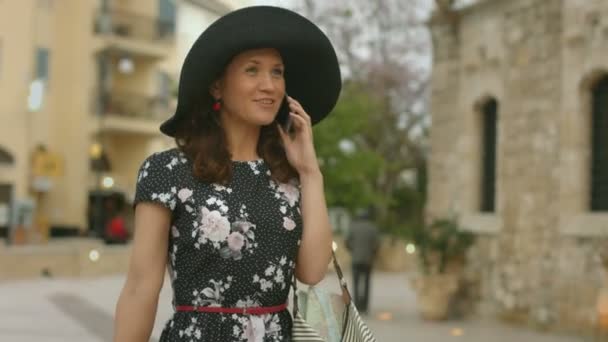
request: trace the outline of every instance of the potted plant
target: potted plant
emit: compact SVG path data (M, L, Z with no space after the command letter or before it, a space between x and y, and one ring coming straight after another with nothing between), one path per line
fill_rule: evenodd
M433 221L430 225L415 227L411 233L411 237L416 247L420 273L413 279L412 283L416 291L419 311L424 319L433 320L444 320L447 316L450 302L453 295L458 289L461 270L463 266L467 249L473 244L474 240L473 234L462 229L456 219L440 219Z

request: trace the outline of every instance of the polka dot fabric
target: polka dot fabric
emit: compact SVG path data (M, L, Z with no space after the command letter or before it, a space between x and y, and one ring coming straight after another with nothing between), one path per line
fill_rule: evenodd
M233 179L226 186L199 181L192 175L192 162L176 148L149 156L141 166L136 187L135 204L142 202L153 202L169 208L172 216L169 243L168 269L174 294L173 305L235 307L276 306L287 302L295 265L295 261L302 232L299 185L296 180L286 183L279 183L272 180L270 171L263 160L249 161L232 161ZM286 341L290 339L292 323L290 312L284 311L259 316L238 314L175 312L165 326L161 336L160 342L195 341Z

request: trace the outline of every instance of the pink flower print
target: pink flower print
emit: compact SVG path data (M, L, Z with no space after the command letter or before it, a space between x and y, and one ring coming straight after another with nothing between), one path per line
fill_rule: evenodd
M289 231L293 230L294 229L296 225L295 223L292 219L288 217L284 217L283 220L283 227Z
M205 237L213 242L220 242L226 240L230 232L230 224L227 218L222 216L219 211L210 211L205 207L203 207L202 210L201 229Z
M250 228L255 228L255 226L253 223L245 221L237 221L232 223L232 225L234 229L243 233L247 233L248 232Z
M185 188L183 189L181 189L178 193L178 197L181 201L182 203L185 202L192 196L193 192L192 190Z
M245 336L248 342L263 342L265 334L265 326L263 318L259 316L249 316L248 322L246 323L245 332Z
M297 201L299 197L299 191L297 187L289 183L280 183L278 189L283 195L283 198L288 201L289 205L293 207Z
M227 240L230 250L235 251L240 251L241 249L244 245L245 239L243 235L237 232L233 232L228 236Z

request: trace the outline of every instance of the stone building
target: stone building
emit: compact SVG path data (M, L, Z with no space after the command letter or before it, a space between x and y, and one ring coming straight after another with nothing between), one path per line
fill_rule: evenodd
M528 324L569 331L589 332L596 328L598 320L597 304L600 288L607 287L608 227L608 0L481 0L464 7L439 6L429 22L434 48L431 105L432 119L428 214L432 217L456 214L464 227L475 232L479 238L469 254L466 278L471 282L476 310Z

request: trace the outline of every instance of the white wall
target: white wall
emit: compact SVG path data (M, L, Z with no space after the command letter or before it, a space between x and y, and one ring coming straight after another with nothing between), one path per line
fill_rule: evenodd
M210 11L188 1L180 1L177 10L177 16L176 37L177 43L175 56L165 65L174 68L174 70L166 70L178 77L185 57L192 45L202 32L212 23L219 18L219 14ZM256 2L252 0L222 0L222 2L232 9L236 9L252 5Z
M219 16L191 3L183 1L178 8L177 13L177 52L175 64L179 66L180 70L186 55L194 42L198 37L210 24L216 20Z

